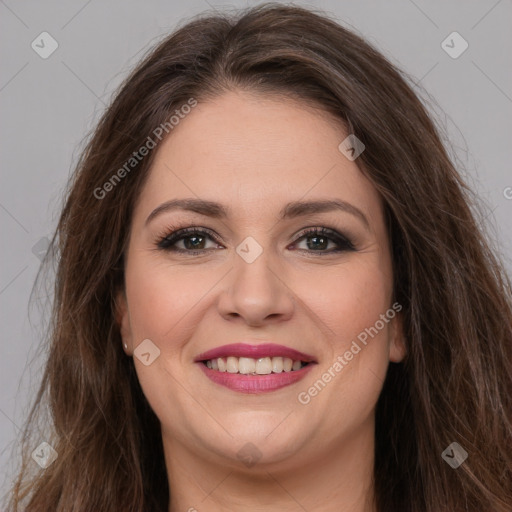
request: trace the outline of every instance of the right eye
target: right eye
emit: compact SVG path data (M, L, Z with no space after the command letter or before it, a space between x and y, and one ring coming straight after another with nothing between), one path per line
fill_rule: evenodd
M194 255L203 254L209 250L205 245L208 239L216 243L218 248L218 243L215 236L211 231L205 228L192 227L188 227L171 232L160 239L157 243L157 247L163 250ZM180 243L182 243L182 247L176 246Z

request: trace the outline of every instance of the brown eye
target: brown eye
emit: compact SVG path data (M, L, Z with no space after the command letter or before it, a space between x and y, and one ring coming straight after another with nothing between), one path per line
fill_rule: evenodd
M344 251L354 251L355 248L348 238L334 231L327 228L312 228L302 233L300 237L296 240L294 244L302 241L306 241L306 248L298 248L298 250L305 250L310 252L325 253L332 253ZM326 250L330 247L330 250Z
M167 235L160 240L157 245L159 249L170 251L197 254L212 249L207 247L208 239L214 242L215 247L211 248L218 248L218 244L214 237L210 232L203 229L193 228L185 228L173 232ZM181 248L177 245L182 243Z

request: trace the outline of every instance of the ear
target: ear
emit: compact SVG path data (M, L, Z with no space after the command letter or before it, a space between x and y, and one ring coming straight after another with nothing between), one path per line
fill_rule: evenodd
M124 289L117 292L115 303L115 319L120 331L123 345L123 348L127 355L132 355L132 345L133 347L130 320L127 301Z
M389 361L397 363L401 362L407 353L403 325L403 314L398 311L390 323L390 334Z

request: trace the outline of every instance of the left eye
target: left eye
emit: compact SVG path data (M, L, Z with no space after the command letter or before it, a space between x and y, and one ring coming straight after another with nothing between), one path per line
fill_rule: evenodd
M334 231L327 228L313 228L303 233L296 241L295 244L305 240L307 248L298 250L305 250L311 252L329 253L345 251L351 251L356 250L348 238ZM330 250L326 250L329 246L330 241L334 244L336 248Z

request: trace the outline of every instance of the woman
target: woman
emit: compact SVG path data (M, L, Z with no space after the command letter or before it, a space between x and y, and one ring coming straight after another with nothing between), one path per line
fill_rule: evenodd
M397 70L362 39L325 17L304 9L269 4L237 16L206 16L190 22L157 46L125 82L96 129L73 178L54 242L59 258L49 359L25 438L25 461L12 497L12 511L167 511L286 510L374 512L508 511L512 502L511 356L512 318L510 283L482 237L471 212L468 194L423 106ZM43 435L32 427L44 398L50 403L52 431Z

